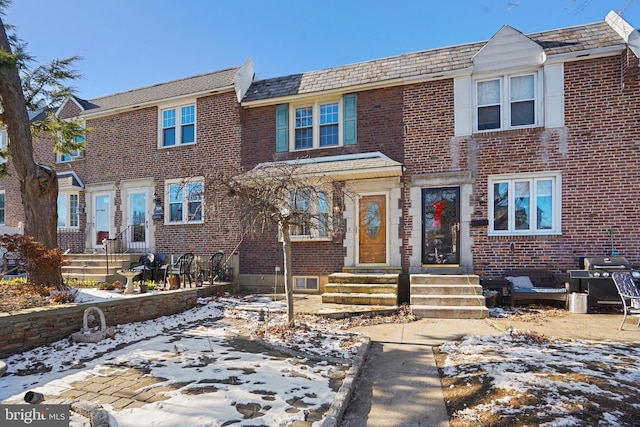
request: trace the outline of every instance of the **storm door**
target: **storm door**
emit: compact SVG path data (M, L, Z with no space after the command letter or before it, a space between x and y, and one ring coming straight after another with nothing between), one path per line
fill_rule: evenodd
M128 246L131 248L145 248L149 247L148 240L148 218L147 193L146 189L132 189L128 191L128 224L129 228L128 237Z
M110 199L110 194L106 193L99 193L94 195L93 206L93 228L94 244L98 246L103 244L103 240L111 238L111 222Z
M460 219L459 197L460 191L459 187L449 187L447 188L430 188L422 190L423 240L422 263L427 265L456 264L460 263L459 253Z
M359 201L359 263L363 264L368 263L386 263L387 259L386 248L387 244L386 235L386 195L369 195L367 196L362 196Z

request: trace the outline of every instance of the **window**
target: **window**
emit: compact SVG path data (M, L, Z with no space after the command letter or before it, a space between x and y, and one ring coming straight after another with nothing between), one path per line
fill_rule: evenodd
M298 150L325 147L336 146L340 145L339 130L339 102L316 103L309 105L294 108L295 119L294 142L294 149Z
M490 178L489 182L490 206L490 234L497 235L532 234L560 234L561 203L560 174L537 174L532 176L520 175Z
M195 143L195 105L189 105L173 108L161 110L161 147L167 147L185 144Z
M356 126L357 116L357 99L355 94L348 94L339 99L323 100L294 105L290 108L288 104L281 104L276 107L276 151L296 151L356 144L357 138Z
M78 159L83 158L85 154L84 150L73 150L66 154L57 154L58 162L69 162ZM79 136L75 138L75 142L80 143L85 142L86 138L86 133L85 135Z
M77 193L59 192L57 201L58 215L58 228L77 228L79 225L79 197Z
M0 130L0 150L5 151L8 149L8 135L6 129L2 129L4 130ZM3 164L7 162L7 158L0 156L0 164Z
M294 286L296 290L318 290L318 283L319 281L317 277L294 277Z
M499 78L484 80L476 82L476 115L477 121L475 130L480 131L496 130L532 126L537 125L537 74L526 74L522 75L504 76Z
M188 181L184 180L178 181L167 182L166 187L166 205L167 213L166 222L171 224L188 223L199 223L203 222L204 183L202 178L196 178Z
M307 192L301 191L297 192L291 191L291 207L295 214L291 216L292 220L290 231L291 237L316 238L324 238L329 237L329 200L327 194L321 191L317 192Z

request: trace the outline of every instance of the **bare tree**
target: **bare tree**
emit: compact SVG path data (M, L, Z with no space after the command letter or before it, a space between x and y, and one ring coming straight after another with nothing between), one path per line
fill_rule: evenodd
M343 183L337 181L326 175L313 172L313 164L300 162L275 162L261 165L247 172L234 176L226 176L219 174L216 179L228 197L235 201L236 211L245 233L256 236L269 231L277 231L282 244L283 252L284 282L287 305L288 325L294 327L294 314L292 272L291 260L292 256L291 236L326 237L342 232L342 221L340 217L344 204L344 197L351 197Z
M32 69L28 66L33 60L25 52L25 46L14 34L8 34L8 28L0 17L0 99L1 107L0 120L7 131L9 142L7 151L0 153L2 157L10 156L19 179L23 206L25 214L25 233L51 249L57 248L57 206L58 186L56 174L52 167L35 162L33 145L34 137L45 132L56 140L54 152L65 153L84 148L84 130L80 122L59 120L52 112L67 97L71 95L71 88L65 85L65 81L80 77L72 67L79 58L73 57L63 60L54 60L50 64L38 66ZM32 269L27 271L29 280L36 283L53 285L60 289L65 289L60 266L54 271L43 272ZM0 15L11 2L0 0ZM40 120L33 120L29 113L39 113ZM5 166L1 173L9 173Z

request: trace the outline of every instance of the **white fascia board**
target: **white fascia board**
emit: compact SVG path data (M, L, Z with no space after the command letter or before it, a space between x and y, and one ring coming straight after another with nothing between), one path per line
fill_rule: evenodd
M187 94L174 97L161 99L125 106L115 108L98 112L92 113L89 112L82 114L82 117L87 119L110 115L124 112L136 110L140 108L145 108L151 106L155 106L173 103L176 103L181 100L190 99L194 99L213 94L218 94L232 91L236 91L233 85L229 86L218 88L200 92Z
M54 113L56 117L60 117L59 116L60 113L70 100L82 111L84 112L85 110L83 106L78 103L74 96L68 96L65 100L58 108Z
M615 30L626 42L637 57L640 57L640 32L628 23L624 18L614 11L610 11L605 18L605 22L607 22L611 28Z

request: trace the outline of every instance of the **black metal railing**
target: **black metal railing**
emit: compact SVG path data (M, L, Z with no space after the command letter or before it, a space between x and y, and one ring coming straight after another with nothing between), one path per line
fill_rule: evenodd
M111 274L110 268L116 265L116 263L123 254L134 253L145 253L149 250L146 245L145 236L146 229L142 226L136 225L129 225L114 237L103 240L104 250L105 250L107 275Z

